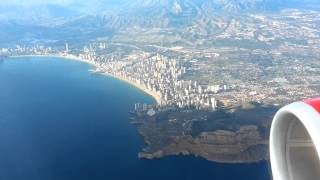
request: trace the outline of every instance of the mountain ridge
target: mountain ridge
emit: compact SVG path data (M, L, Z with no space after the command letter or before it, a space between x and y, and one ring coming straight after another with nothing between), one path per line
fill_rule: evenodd
M66 5L59 5L50 3L32 6L21 5L17 4L13 5L0 5L0 20L15 20L26 23L35 24L40 24L49 21L74 19L76 17L88 15L105 15L126 16L161 17L184 16L195 17L203 14L224 13L244 13L262 11L274 11L286 8L292 8L317 7L313 4L320 4L315 0L306 0L302 1L296 0L129 0L94 0L94 1L79 3L81 2L76 2Z

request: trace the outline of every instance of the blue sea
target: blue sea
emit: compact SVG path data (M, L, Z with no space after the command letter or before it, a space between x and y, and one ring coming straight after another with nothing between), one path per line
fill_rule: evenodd
M138 153L145 145L135 126L128 123L129 113L133 108L135 102L154 103L152 98L139 90L123 82L110 77L92 73L88 71L92 66L84 63L57 58L41 57L22 57L20 58L10 58L0 61L0 180L126 180L130 179L145 180L269 180L270 178L267 162L248 164L223 164L210 162L201 158L190 156L173 156L155 160L142 160L137 157Z

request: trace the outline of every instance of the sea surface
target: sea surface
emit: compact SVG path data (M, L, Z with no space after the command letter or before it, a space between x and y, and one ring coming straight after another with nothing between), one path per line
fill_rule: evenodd
M11 58L0 61L0 180L126 180L130 179L145 180L269 180L270 177L266 162L251 164L225 164L215 163L191 156L173 156L157 160L142 160L137 158L137 154L144 146L143 138L138 134L135 126L128 123L129 111L133 109L135 102L154 103L153 99L143 92L121 81L103 75L93 74L88 71L93 66L83 63L64 59L44 57L22 57L20 58Z

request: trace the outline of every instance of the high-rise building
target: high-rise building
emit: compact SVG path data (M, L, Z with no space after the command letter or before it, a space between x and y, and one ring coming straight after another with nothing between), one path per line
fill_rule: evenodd
M67 55L69 52L69 47L67 42L65 45L65 54Z
M212 110L214 110L215 111L217 107L217 102L215 98L213 98L215 97L211 98L211 104Z

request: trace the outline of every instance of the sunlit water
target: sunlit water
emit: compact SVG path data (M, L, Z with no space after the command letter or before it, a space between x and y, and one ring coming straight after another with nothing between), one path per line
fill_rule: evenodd
M266 162L245 165L235 164L222 164L210 162L203 159L190 156L174 156L156 160L142 160L137 158L138 153L144 146L143 139L137 132L136 127L128 123L129 112L134 106L135 102L153 103L153 99L144 93L125 83L103 75L93 74L88 71L91 67L86 64L68 60L53 58L28 58L7 59L0 62L0 180L118 180L122 179L157 180L185 180L190 179L198 180L205 179L216 180L269 180L269 174Z

